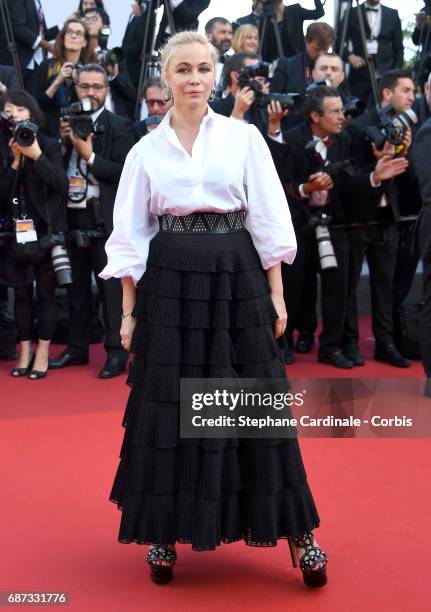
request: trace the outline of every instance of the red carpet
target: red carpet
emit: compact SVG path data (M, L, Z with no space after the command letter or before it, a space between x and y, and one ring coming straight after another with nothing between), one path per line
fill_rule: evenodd
M8 375L12 363L0 362L3 484L0 494L3 532L0 576L0 591L24 591L69 592L69 609L79 612L117 612L141 610L219 611L272 609L306 612L317 609L325 611L428 611L431 589L428 548L431 510L429 487L429 440L365 439L302 439L301 444L309 478L323 525L315 534L329 556L327 588L314 591L304 587L299 570L292 569L286 541L271 549L256 549L239 544L223 545L215 552L195 553L186 545L178 546L179 558L174 582L158 588L149 581L145 559L146 547L119 544L116 539L121 513L107 500L115 471L123 432L121 421L128 391L124 377L102 382L95 377L105 358L100 345L92 351L91 365L53 372L43 381L14 380ZM354 376L424 377L419 363L404 371L373 362L369 330L364 329L363 352L368 364L353 371ZM341 372L329 366L317 366L315 353L298 357L297 363L288 369L292 376L335 377Z

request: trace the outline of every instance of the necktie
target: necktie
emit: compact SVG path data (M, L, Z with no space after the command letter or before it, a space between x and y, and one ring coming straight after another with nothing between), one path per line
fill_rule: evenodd
M323 139L322 138L323 145L324 143L327 148L333 145L334 143L335 142L328 137Z
M378 8L373 8L366 6L365 9L366 11L377 12L378 12Z

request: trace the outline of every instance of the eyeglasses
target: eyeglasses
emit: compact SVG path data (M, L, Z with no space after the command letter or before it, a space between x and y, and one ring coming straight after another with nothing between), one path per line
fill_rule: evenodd
M149 99L145 101L148 107L156 105L156 104L160 106L165 106L168 102L164 100L160 99Z
M65 32L65 34L70 36L74 36L78 38L84 38L85 36L85 32L81 31L71 30L72 29L67 29Z
M94 89L96 91L100 91L106 88L107 86L108 85L100 84L93 84L83 83L81 84L75 84L77 85L75 86L84 91L86 91L90 89Z
M95 23L100 20L100 17L98 16L94 16L92 17L84 17L83 21L85 22L83 23Z

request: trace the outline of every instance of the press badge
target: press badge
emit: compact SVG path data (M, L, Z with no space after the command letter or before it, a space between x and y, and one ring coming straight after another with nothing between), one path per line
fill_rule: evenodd
M25 243L37 241L37 234L35 229L33 219L16 219L15 224L16 237L17 243L23 244Z
M376 55L378 51L378 40L376 39L369 39L371 40L367 40L367 52L369 56Z
M69 183L68 196L67 207L72 208L85 209L87 205L85 197L86 193L86 181L84 177L76 176L69 176Z

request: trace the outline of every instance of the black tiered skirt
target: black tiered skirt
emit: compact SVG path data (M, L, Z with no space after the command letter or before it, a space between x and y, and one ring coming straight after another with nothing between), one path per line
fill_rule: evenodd
M236 233L191 235L160 232L151 240L147 269L139 283L134 314L138 318L130 350L135 355L128 381L131 389L122 424L125 429L119 464L110 497L122 512L118 540L123 543L153 544L191 543L194 550L211 550L221 544L243 539L248 546L275 546L278 539L295 536L319 526L319 518L307 481L297 439L184 439L179 437L179 394L181 377L282 378L286 376L280 349L273 336L273 323L277 316L270 295L270 286L248 232L243 230Z

